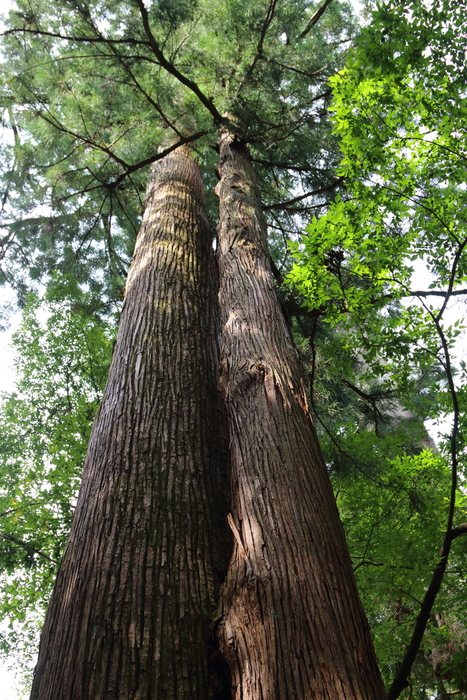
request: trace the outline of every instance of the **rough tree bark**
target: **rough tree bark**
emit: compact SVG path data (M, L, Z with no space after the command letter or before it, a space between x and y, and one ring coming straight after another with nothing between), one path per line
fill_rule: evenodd
M218 388L216 286L210 228L204 212L204 193L200 174L186 147L178 149L158 164L148 191L144 217L128 279L125 302L104 397L92 434L74 521L46 619L31 698L35 700L155 700L223 698L222 680L215 674L220 662L210 647L218 587L230 553L226 536L226 469Z
M236 544L222 592L223 613L218 626L221 648L230 666L235 700L300 700L318 698L322 700L381 699L386 697L375 659L369 628L359 600L348 553L331 486L306 403L297 357L274 290L267 249L266 230L257 182L246 147L226 130L220 136L219 182L216 189L220 202L218 241L221 319L224 328L221 355L221 380L227 406L230 431L232 482L232 514L228 517Z

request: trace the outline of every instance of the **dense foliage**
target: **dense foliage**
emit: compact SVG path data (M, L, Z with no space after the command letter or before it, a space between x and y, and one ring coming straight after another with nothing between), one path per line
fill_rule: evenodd
M451 547L453 527L457 538L465 529L465 497L460 490L465 479L465 362L457 359L464 318L449 313L454 301L466 296L466 129L464 5L391 2L376 7L344 69L333 78L333 123L344 154L337 174L345 178L346 190L330 207L326 216L314 218L303 241L291 245L297 262L288 278L305 297L310 309L318 310L334 330L327 333L328 341L317 353L334 352L330 372L357 390L369 413L372 429L362 436L362 422L333 420L338 437L325 437L331 448L327 453L336 473L341 510L356 561L356 571L388 682L394 676L402 650L409 646L415 616L425 614L428 626L412 677L412 698L437 691L442 698L448 687L465 691L465 596L465 542L455 541L444 584L432 609L428 600ZM413 430L427 418L442 421L445 415L448 431L438 453L418 452L425 439ZM423 288L413 286L414 263L417 271L426 267ZM343 467L362 470L369 481L340 474ZM450 640L450 652L436 652L438 635ZM412 435L400 429L407 422ZM353 512L363 515L357 524ZM427 671L427 658L434 662Z
M44 0L17 0L17 10L11 11L3 41L0 92L4 127L10 130L11 140L4 145L2 179L5 201L3 215L6 234L0 243L1 279L8 280L22 294L34 279L46 280L51 269L58 268L93 286L97 295L115 299L121 291L139 224L149 165L178 143L192 142L204 170L214 225L216 202L211 190L216 180L214 169L217 128L224 118L238 123L258 165L264 203L277 236L283 241L287 230L300 228L293 215L327 199L310 193L335 187L336 140L332 138L324 106L330 95L326 81L342 63L355 26L347 4L334 0L316 22L313 8L304 0L282 3L271 0L267 8L258 0L246 6L234 0L219 3L209 0L149 3L148 10L141 0L122 3L115 0L65 0L52 4Z

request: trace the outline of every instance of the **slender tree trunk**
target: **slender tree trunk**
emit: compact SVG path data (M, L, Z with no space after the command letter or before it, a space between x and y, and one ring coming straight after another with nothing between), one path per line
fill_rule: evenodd
M205 213L202 178L186 147L178 149L158 164L147 195L145 212L127 284L125 303L103 402L92 433L74 521L46 619L31 698L35 700L181 700L223 697L222 683L213 671L220 664L210 648L217 593L229 553L225 538L227 491L221 408L217 396L217 346L216 291L211 234Z
M223 340L221 359L221 381L227 405L230 431L232 482L232 513L229 519L235 540L234 551L222 592L223 614L218 629L222 651L230 664L235 700L338 700L385 699L368 626L358 596L349 557L331 486L308 410L300 376L299 363L274 290L266 241L266 225L262 213L258 186L246 147L225 131L220 138L219 184L216 189L220 199L219 240L220 299Z

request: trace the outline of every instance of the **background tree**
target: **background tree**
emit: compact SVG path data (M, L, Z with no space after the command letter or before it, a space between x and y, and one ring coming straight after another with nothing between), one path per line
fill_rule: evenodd
M90 314L90 295L78 289L74 280L56 278L54 291L41 300L32 294L28 299L21 326L13 337L13 346L17 354L17 381L13 394L3 394L0 415L2 439L1 452L1 551L1 617L10 623L2 628L1 644L3 653L17 656L27 669L35 655L38 633L64 544L69 531L91 425L100 400L108 368L114 331L112 324Z
M307 297L312 308L321 308L331 323L337 323L347 348L362 359L367 383L378 379L387 396L395 395L408 412L423 419L448 414L453 427L442 449L450 471L450 487L445 486L444 532L433 545L433 556L438 556L424 592L415 596L416 627L406 638L407 649L387 697L396 698L405 686L420 647L427 656L436 636L439 620L455 607L463 611L463 566L447 563L454 540L466 533L464 499L457 490L463 479L465 460L462 426L465 420L464 395L464 363L455 364L452 352L463 325L459 320L452 324L446 319L449 302L465 294L465 163L464 96L465 58L456 48L463 32L459 11L444 4L428 9L423 4L390 2L376 8L346 69L333 80L336 131L341 134L344 157L339 172L346 179L347 195L332 205L327 216L312 222L304 244L295 254L305 264L292 270L292 279ZM443 679L454 682L457 691L462 690L465 665L462 634L457 628L457 654L434 672L438 679L423 682L436 687L444 698ZM411 289L412 262L423 259L430 279L426 289ZM437 598L445 571L458 572L457 585L448 588L444 600ZM433 612L439 611L423 641L423 635ZM419 304L399 303L414 297ZM404 606L409 620L412 603ZM369 396L368 383L360 394ZM461 551L466 544L456 543Z

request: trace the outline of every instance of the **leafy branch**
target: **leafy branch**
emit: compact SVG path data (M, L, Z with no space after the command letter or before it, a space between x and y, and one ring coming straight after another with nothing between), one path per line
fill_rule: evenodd
M29 543L19 539L11 535L3 533L0 533L0 538L11 542L19 546L29 552L32 552L58 566L58 561L53 559L46 554Z

